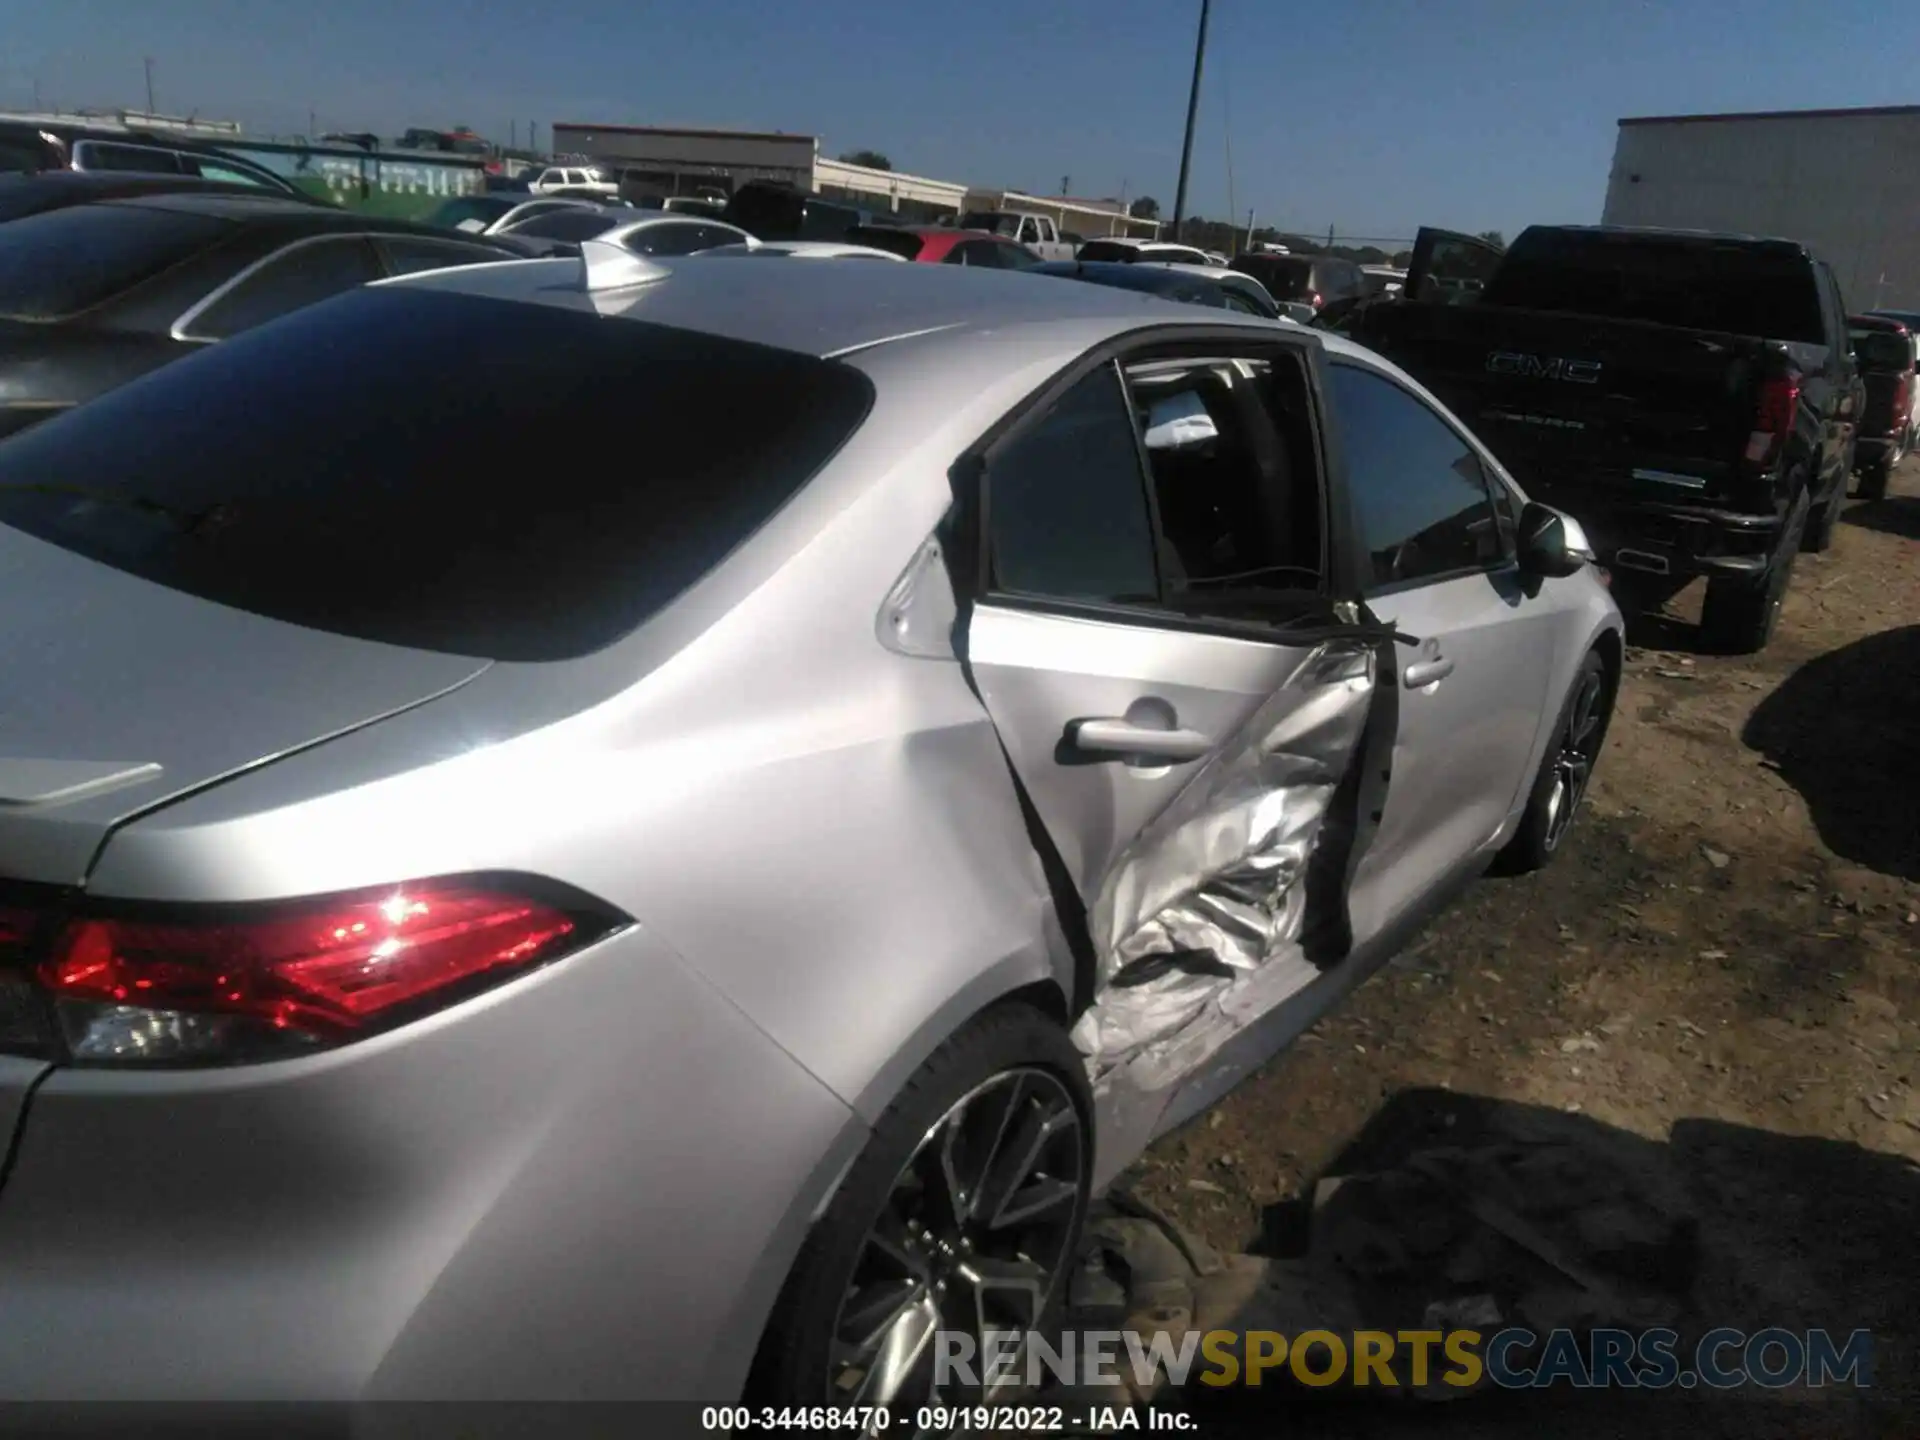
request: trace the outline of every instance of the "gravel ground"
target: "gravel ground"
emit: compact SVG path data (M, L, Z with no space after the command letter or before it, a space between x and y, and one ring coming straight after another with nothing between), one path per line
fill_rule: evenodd
M1920 718L1920 464L1896 476L1888 500L1852 504L1829 553L1801 557L1776 641L1757 658L1693 653L1698 586L1634 621L1623 691L1586 812L1558 863L1537 877L1486 881L1328 1019L1201 1121L1159 1143L1127 1179L1133 1191L1219 1247L1276 1254L1298 1243L1313 1182L1447 1106L1512 1102L1643 1138L1689 1189L1701 1221L1702 1267L1691 1297L1705 1324L1874 1331L1875 1390L1744 1397L1495 1394L1444 1407L1364 1402L1323 1392L1241 1396L1220 1422L1241 1433L1326 1434L1778 1435L1911 1435L1920 1429Z

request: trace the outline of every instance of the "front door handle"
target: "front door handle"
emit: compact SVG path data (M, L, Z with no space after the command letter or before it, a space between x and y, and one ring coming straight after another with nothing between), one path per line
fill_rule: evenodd
M1429 660L1412 663L1406 666L1403 673L1403 686L1408 689L1416 689L1430 686L1451 674L1454 668L1454 662L1446 656L1437 656Z
M1186 762L1202 757L1214 748L1212 738L1191 729L1155 729L1139 725L1122 718L1095 718L1077 721L1070 727L1069 738L1074 747L1085 753L1131 758L1148 758L1172 762Z

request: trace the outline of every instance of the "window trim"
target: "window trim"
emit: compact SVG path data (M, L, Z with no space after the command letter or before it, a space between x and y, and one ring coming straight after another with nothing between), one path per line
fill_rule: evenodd
M1488 468L1493 457L1469 432L1446 411L1409 388L1392 375L1348 354L1328 355L1329 368L1342 367L1370 376L1396 389L1434 417L1462 443L1474 457L1481 472L1483 497L1497 539L1500 533L1492 487L1496 474ZM1475 576L1494 576L1517 567L1517 554L1508 554L1503 543L1500 559L1381 585L1366 583L1371 570L1371 551L1366 549L1367 538L1359 532L1358 515L1354 517L1353 543L1358 549L1361 599L1368 600ZM1342 482L1351 506L1357 493L1342 456ZM1524 493L1509 485L1509 491L1524 502ZM1336 401L1332 413L1337 428L1339 419Z
M98 137L87 137L74 141L72 148L72 169L91 173L109 173L92 169L84 163L88 154L102 146L170 157L175 163L173 171L157 171L151 173L180 175L186 178L200 178L197 170L190 172L179 162L184 160L212 164L244 174L249 172L260 179L250 182L277 196L298 195L298 189L266 169L236 156L202 154L133 138L125 141Z
M176 341L200 345L220 343L222 337L193 334L189 328L210 309L259 272L298 250L325 243L355 241L368 248L373 257L376 271L386 271L384 256L378 249L379 231L327 231L293 241L252 262L199 300L173 322L168 334ZM377 274L372 279L386 278L385 274Z
M952 560L948 570L962 608L988 603L1012 610L1284 646L1293 642L1271 622L1179 613L1165 608L1164 593L1150 606L1046 597L999 589L992 585L987 481L995 455L1041 421L1050 406L1103 365L1117 367L1123 388L1128 359L1261 359L1282 352L1300 364L1309 402L1309 439L1315 463L1322 521L1323 580L1317 593L1302 595L1302 614L1334 613L1338 603L1362 598L1350 557L1352 524L1342 511L1344 482L1329 435L1331 413L1320 376L1325 350L1311 333L1297 336L1234 325L1173 323L1125 332L1087 350L1007 411L955 460L948 473L956 499L940 529ZM1133 428L1139 476L1153 529L1156 584L1163 588L1161 545L1164 541L1142 437L1137 423Z

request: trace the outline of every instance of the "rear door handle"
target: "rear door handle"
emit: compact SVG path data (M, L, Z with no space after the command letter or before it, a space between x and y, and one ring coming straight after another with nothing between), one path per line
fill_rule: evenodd
M1405 688L1412 689L1422 688L1433 685L1453 672L1454 662L1446 656L1437 656L1431 659L1407 665L1403 672L1403 684Z
M1121 718L1095 718L1076 721L1070 729L1069 737L1075 748L1086 753L1130 758L1141 757L1174 762L1186 762L1202 757L1215 747L1212 738L1191 729L1157 729L1141 726Z

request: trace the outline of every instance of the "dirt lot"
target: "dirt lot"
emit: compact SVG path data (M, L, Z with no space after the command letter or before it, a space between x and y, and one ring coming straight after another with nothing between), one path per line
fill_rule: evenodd
M1801 557L1777 640L1763 655L1739 660L1692 653L1698 587L1636 623L1615 721L1585 814L1561 859L1541 876L1484 882L1348 1003L1206 1119L1159 1144L1129 1179L1135 1192L1218 1246L1282 1254L1298 1243L1315 1177L1352 1170L1360 1153L1495 1102L1517 1102L1570 1127L1610 1127L1644 1139L1689 1190L1701 1224L1692 1313L1705 1325L1871 1328L1877 1354L1871 1400L1831 1391L1758 1398L1492 1394L1441 1407L1327 1398L1331 1392L1243 1397L1235 1406L1249 1433L1272 1433L1283 1409L1289 1434L1913 1434L1920 1430L1920 857L1920 466L1909 465L1885 502L1852 504L1831 552Z

